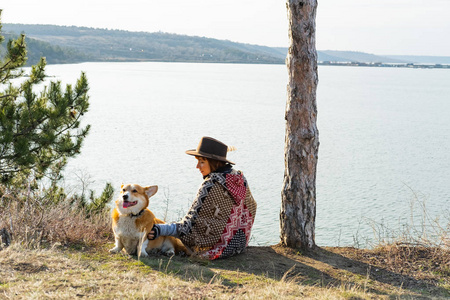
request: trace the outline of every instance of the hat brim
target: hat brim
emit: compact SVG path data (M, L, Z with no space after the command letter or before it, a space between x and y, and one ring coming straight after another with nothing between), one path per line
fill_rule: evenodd
M229 163L234 165L235 163L224 158L216 155L200 152L195 149L191 149L193 150L188 150L184 152L189 155L202 157L212 159Z

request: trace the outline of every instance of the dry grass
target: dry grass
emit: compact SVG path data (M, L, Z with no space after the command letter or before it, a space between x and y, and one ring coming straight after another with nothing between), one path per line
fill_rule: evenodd
M390 226L382 222L376 222L368 218L365 219L371 226L373 230L375 241L374 247L393 245L405 248L441 248L449 250L450 248L450 208L443 207L440 215L431 217L426 206L427 200L426 196L419 193L410 188L412 196L409 202L409 217L401 222L396 226Z
M0 228L8 228L12 234L13 240L17 243L23 244L28 248L37 248L50 245L57 243L68 246L74 246L81 245L92 246L104 243L111 239L112 234L109 214L105 213L86 219L84 211L76 211L72 207L65 203L60 203L43 209L30 205L23 205L13 202L7 209L3 210L0 220Z
M409 219L404 223L393 228L381 223L376 223L370 219L376 241L371 250L358 251L358 255L355 258L367 261L376 266L380 266L398 274L412 274L415 278L428 279L433 278L440 281L441 278L450 278L450 213L448 209L442 211L442 216L432 218L429 214L426 208L426 198L411 189L413 196L409 204L410 214Z
M387 268L388 270L402 274L407 273L414 273L418 275L423 275L431 273L440 274L450 277L450 250L437 247L432 247L416 246L396 244L380 246L369 252L370 254L370 258L375 265L381 265Z
M88 216L87 212L71 199L56 200L47 198L45 193L38 191L31 192L16 189L14 193L3 194L0 199L0 229L4 228L10 232L14 241L25 246L25 248L34 248L45 247L57 243L66 246L93 246L103 244L112 239L110 215L107 210L102 211L95 215Z

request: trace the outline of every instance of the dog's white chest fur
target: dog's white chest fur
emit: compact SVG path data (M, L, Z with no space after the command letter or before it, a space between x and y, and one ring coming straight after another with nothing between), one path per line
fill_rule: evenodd
M120 216L118 221L114 229L115 234L121 237L128 238L135 238L139 239L142 235L142 232L140 232L136 225L135 218L134 218L127 216Z
M139 242L142 241L141 246L141 252L144 251L144 255L146 256L145 249L148 243L147 239L144 237L145 233L140 231L136 224L135 219L125 215L126 216L120 216L116 224L113 228L115 235L116 244L114 249L112 249L112 252L118 252L124 247L128 254L136 254L139 246Z

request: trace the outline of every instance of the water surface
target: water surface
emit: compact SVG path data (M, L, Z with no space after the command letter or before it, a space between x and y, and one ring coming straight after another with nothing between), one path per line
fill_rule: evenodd
M67 170L67 185L72 186L82 176L99 195L106 182L111 182L118 190L121 183L138 183L142 185L159 185L159 191L151 200L151 208L157 216L163 218L168 203L168 221L177 221L189 207L202 180L194 158L185 154L185 150L195 148L201 136L211 136L237 148L229 157L246 176L253 194L259 205L251 243L255 245L276 244L279 240L279 216L284 167L284 115L286 99L287 69L282 65L196 64L189 63L86 63L73 65L48 65L48 73L65 82L74 83L81 71L86 71L90 86L91 109L84 120L93 126L80 156L70 161ZM354 245L360 242L361 236L372 237L370 221L381 222L393 227L401 225L410 218L410 201L416 197L425 200L430 217L448 215L450 172L450 96L450 71L442 70L320 66L319 71L319 84L317 93L319 138L320 142L317 178L317 200L316 243L321 246Z

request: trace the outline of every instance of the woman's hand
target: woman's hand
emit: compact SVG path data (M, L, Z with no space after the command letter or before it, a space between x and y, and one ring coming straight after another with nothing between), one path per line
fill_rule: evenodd
M151 231L147 234L147 238L150 240L154 240L160 236L160 228L156 225L154 225Z

